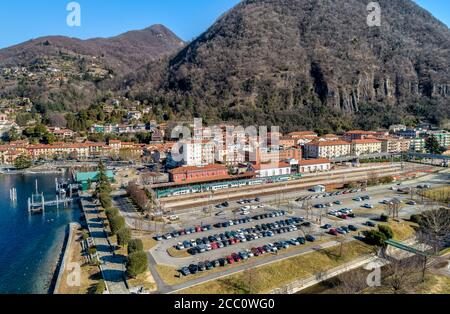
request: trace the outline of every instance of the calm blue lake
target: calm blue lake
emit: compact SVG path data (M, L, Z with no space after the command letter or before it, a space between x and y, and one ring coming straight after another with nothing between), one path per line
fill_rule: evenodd
M78 221L80 216L80 210L77 203L69 209L46 208L45 214L30 215L27 210L27 199L35 189L35 180L38 180L39 192L43 192L49 200L56 198L55 189L55 178L59 175L0 175L0 293L27 294L44 294L48 292L53 275L64 241L66 227L69 223ZM16 187L18 201L14 203L10 201L9 191L11 187Z

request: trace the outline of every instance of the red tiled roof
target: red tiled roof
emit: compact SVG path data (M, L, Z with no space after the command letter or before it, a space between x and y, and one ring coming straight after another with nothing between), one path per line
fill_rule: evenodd
M346 141L338 140L334 141L316 141L308 143L305 145L314 146L328 146L345 145L350 145L350 143Z
M302 166L314 165L321 164L327 164L332 162L328 159L311 159L309 160L303 160L299 161L299 165Z
M364 144L377 143L381 143L381 141L376 139L361 139L357 140L352 140L351 144Z

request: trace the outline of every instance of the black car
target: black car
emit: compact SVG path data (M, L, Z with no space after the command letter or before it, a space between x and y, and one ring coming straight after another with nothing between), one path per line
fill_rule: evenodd
M195 247L193 248L191 248L187 250L188 253L192 255L196 255L198 252L197 248Z
M310 227L311 225L311 223L309 222L305 222L301 224L303 225L301 226Z
M306 240L310 242L313 242L317 239L311 235L306 235Z
M210 270L214 268L214 267L213 263L209 262L206 262L205 264L206 270Z
M199 270L198 266L194 264L192 264L188 267L191 274L196 274Z
M223 267L223 266L227 265L228 262L225 260L227 259L221 258L217 260L219 263L219 265Z
M202 262L198 264L198 271L206 271L207 267L206 269L206 264Z
M180 272L183 276L187 276L191 274L191 273L188 267L183 267L180 271Z
M303 237L298 237L297 240L301 245L302 243L302 245L306 243L306 239Z

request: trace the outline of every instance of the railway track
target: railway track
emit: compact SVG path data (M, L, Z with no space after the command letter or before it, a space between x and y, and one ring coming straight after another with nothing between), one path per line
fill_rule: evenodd
M210 198L208 193L208 198L196 195L191 195L191 198L182 200L171 200L169 201L161 200L161 203L164 204L164 208L176 211L189 208L214 205L226 201L235 201L243 198L254 197L261 197L275 195L279 195L283 193L291 193L300 190L304 190L319 184L326 185L335 185L371 179L372 173L360 174L362 173L352 173L354 174L349 174L344 178L341 176L334 178L329 177L325 178L316 178L307 182L300 180L296 181L296 184L287 184L287 182L281 185L273 186L272 185L254 186L249 189L241 189L233 192L223 193L219 195L215 194ZM385 170L381 173L377 173L378 176L392 176L402 174L401 168L395 170Z
M296 185L300 182L305 183L318 181L316 180L327 179L344 178L359 173L363 173L374 172L378 174L388 170L401 169L400 165L390 165L382 165L374 167L356 168L351 171L347 170L339 170L328 173L318 174L305 174L301 180L296 180L283 182L271 183L270 187L282 187ZM201 193L189 194L185 195L173 196L159 199L162 204L168 204L172 202L176 202L186 200L191 200L205 197L209 198L212 192L203 192ZM232 188L215 191L213 196L228 195L236 192L249 191L253 191L263 186L247 186L236 188Z

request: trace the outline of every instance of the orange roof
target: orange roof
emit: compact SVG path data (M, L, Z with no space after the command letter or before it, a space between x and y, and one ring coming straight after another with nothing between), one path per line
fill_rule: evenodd
M349 131L344 134L349 134L349 135L353 134L357 135L362 134L362 135L367 134L375 134L375 132L371 131L355 130L351 130L353 131Z
M299 165L302 166L314 165L321 164L325 164L330 163L332 162L328 159L311 159L309 160L303 160L299 161Z
M318 136L316 135L318 134L313 131L300 131L296 132L292 132L287 135L289 136L294 137L309 136L307 137L314 136Z
M305 145L314 146L321 146L321 147L325 146L329 146L346 145L350 145L350 143L346 141L338 140L334 141L316 141L308 143Z
M364 144L377 143L381 143L381 141L376 139L361 139L357 140L352 140L351 144Z
M189 172L201 171L220 170L227 170L227 168L225 166L217 164L212 164L201 167L192 166L182 167L176 168L169 171L172 174L179 174Z

